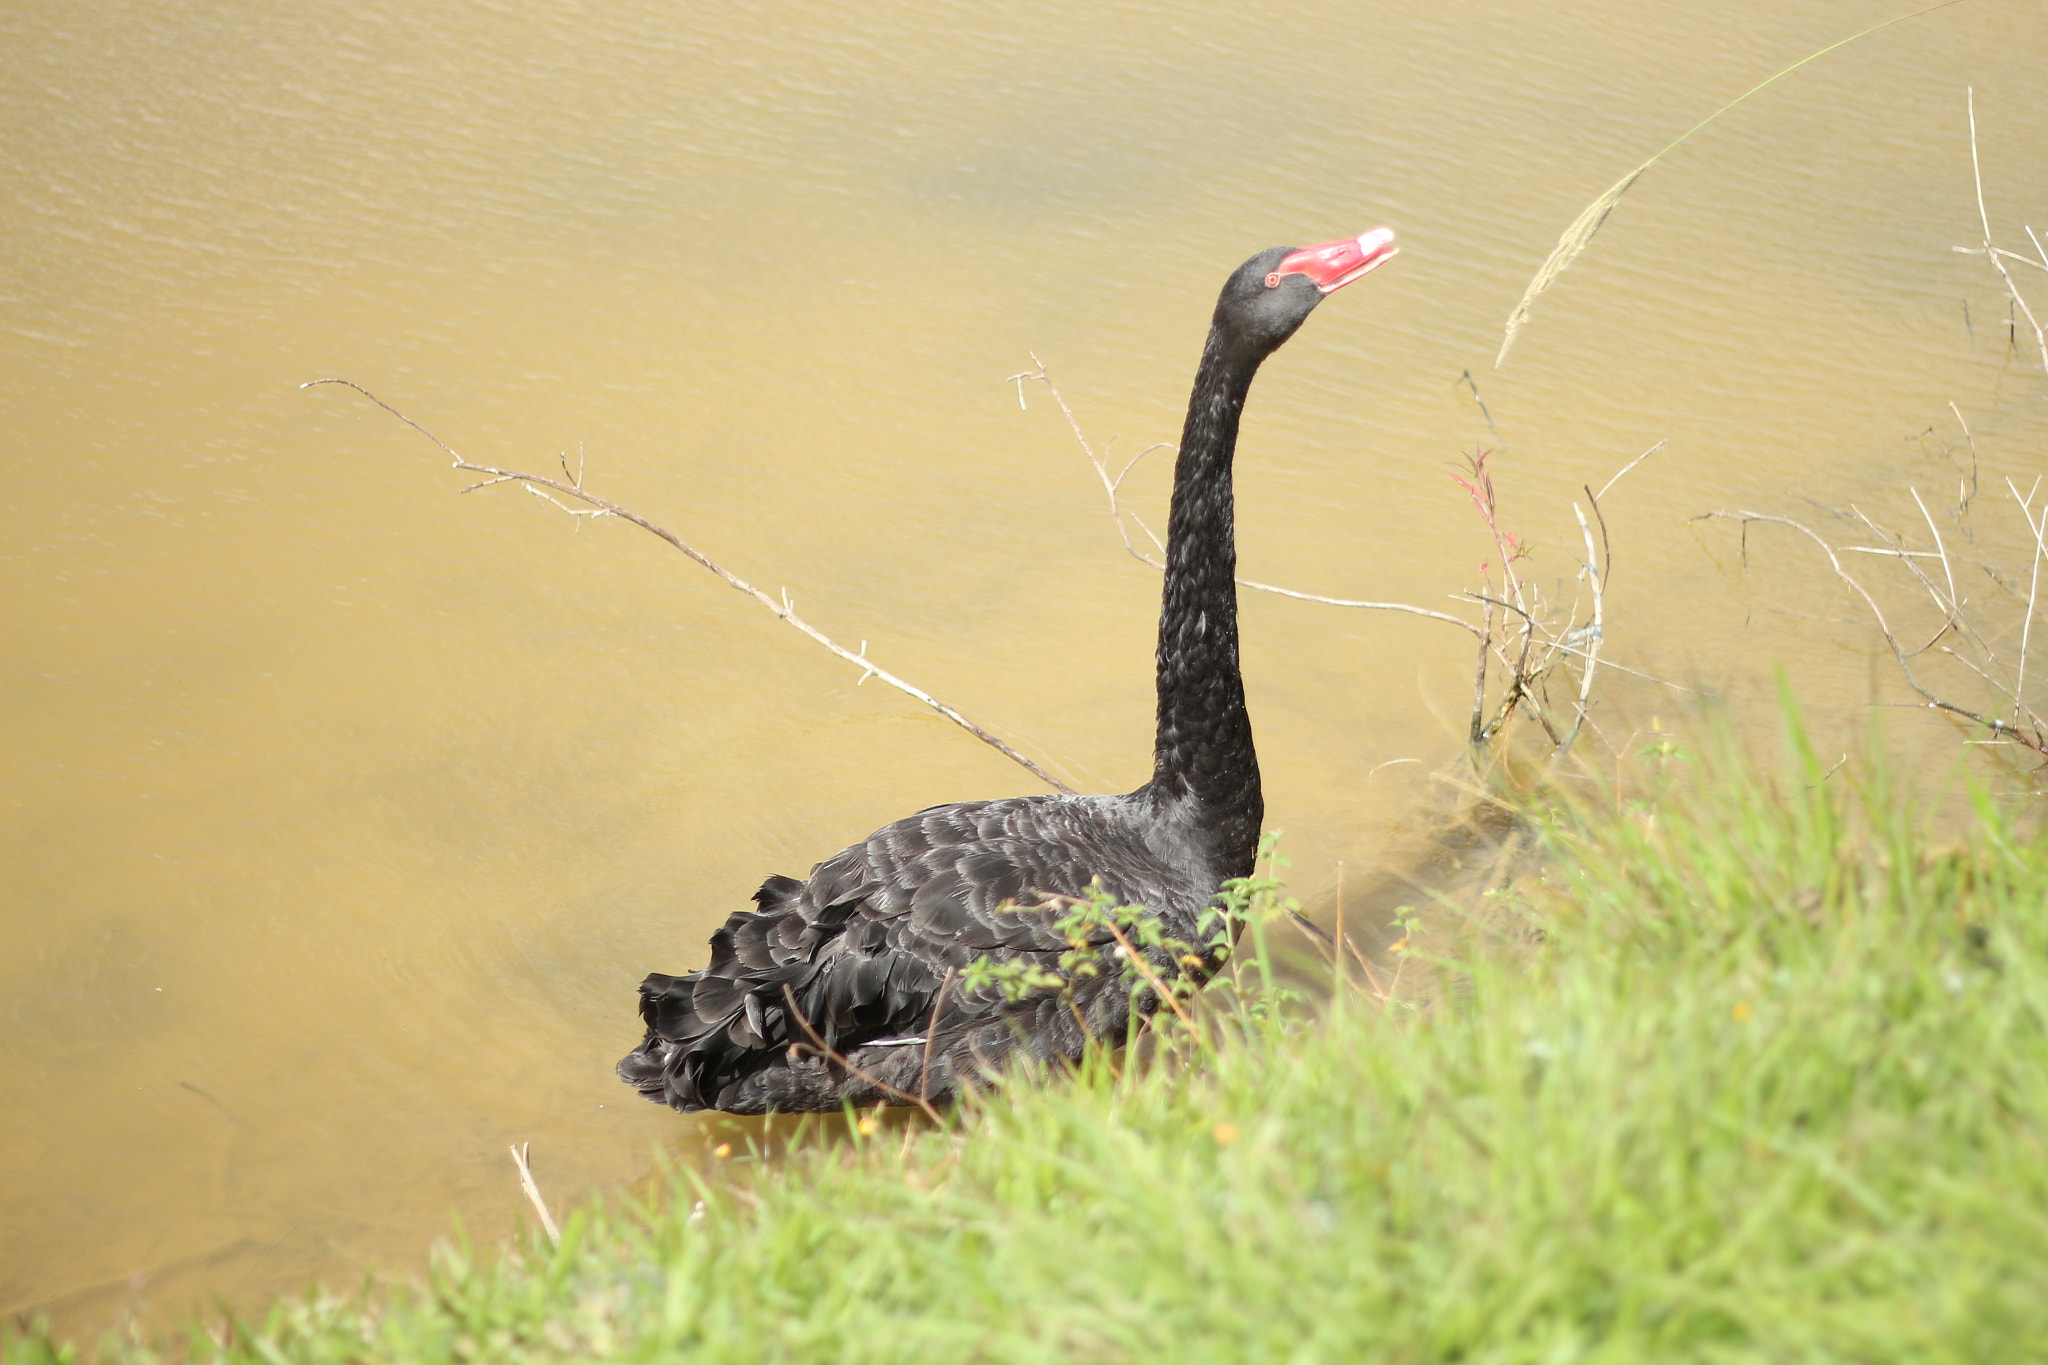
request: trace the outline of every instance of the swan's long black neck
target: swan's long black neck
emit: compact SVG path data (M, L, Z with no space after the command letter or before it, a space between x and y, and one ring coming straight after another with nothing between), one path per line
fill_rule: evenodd
M1146 792L1155 802L1175 807L1194 822L1224 876L1249 875L1264 813L1256 753L1241 683L1236 595L1232 465L1244 400L1264 355L1233 347L1220 328L1211 332L1197 374L1178 455L1166 546L1166 564L1157 652L1157 727L1154 776Z

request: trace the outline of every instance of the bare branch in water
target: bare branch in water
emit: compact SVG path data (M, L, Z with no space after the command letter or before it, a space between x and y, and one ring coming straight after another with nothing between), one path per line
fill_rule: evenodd
M634 511L593 494L583 488L581 460L576 475L563 479L473 463L464 458L422 425L360 385L344 378L310 380L300 388L337 384L357 392L427 438L452 460L455 469L486 476L483 480L460 491L467 492L508 482L524 484L530 492L575 518L616 517L648 531L837 656L862 669L862 682L872 676L917 700L1024 768L1058 792L1072 795L1074 790L1036 763L931 694L869 661L864 651L848 650L796 615L786 589L780 601L733 574L671 532ZM550 494L558 494L586 506L573 507Z
M1901 538L1858 514L1866 526L1891 543L1895 553L1887 556L1905 568L1945 614L1944 624L1920 650L1906 650L1871 590L1844 567L1838 550L1811 528L1791 518L1745 510L1729 511L1713 510L1693 520L1725 519L1740 522L1745 534L1750 524L1780 525L1800 533L1821 550L1839 580L1861 600L1874 621L1907 685L1922 699L1922 705L1986 728L1996 737L2048 757L2048 727L2019 692L2024 680L2024 654L2009 680L1994 675L2005 670L1966 619L1961 601L1954 596L1945 547L1937 550L1948 592L1919 566L1920 554L1906 552ZM1941 695L1923 681L1913 666L1914 658L1933 646L1952 628L1964 630L1977 643L1989 667L1983 667L1949 649L1942 650L1986 682L2012 707L2021 725L1976 710ZM2037 516L2015 487L2012 491L2034 535L2033 557L2037 567L2044 552L2043 536L2048 532L2048 508ZM2030 594L2026 608L2030 619L2034 603Z
M1615 484L1638 466L1663 449L1668 441L1660 439L1613 475L1596 495L1589 493L1597 508L1598 499L1605 497Z
M1163 572L1164 564L1134 544L1124 521L1126 515L1119 502L1121 485L1138 463L1153 451L1175 449L1171 443L1156 443L1146 447L1128 461L1114 477L1110 474L1105 452L1099 455L1088 440L1077 418L1035 353L1029 353L1035 369L1010 376L1003 382L1016 384L1021 408L1025 407L1023 383L1028 380L1043 383L1067 421L1074 437L1102 483L1108 498L1113 519L1125 549L1133 558ZM1164 554L1164 545L1139 521L1156 552Z
M2026 230L2042 258L2037 262L1994 246L1984 197L1974 109L1974 91L1972 87L1968 92L1968 107L1973 174L1983 239L1979 248L1953 248L1959 252L1983 254L1997 272L2009 298L2032 330L2044 372L2048 374L2048 334L2015 283L2003 261L2008 258L2048 269L2048 254L2030 227Z

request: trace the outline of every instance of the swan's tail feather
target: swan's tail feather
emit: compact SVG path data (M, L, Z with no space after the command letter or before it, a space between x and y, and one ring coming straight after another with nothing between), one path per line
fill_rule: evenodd
M687 1110L705 1107L686 1078L676 1075L686 1045L709 1032L696 1015L692 1003L698 976L675 976L657 973L649 975L639 986L639 1010L648 1030L643 1042L617 1064L617 1075L649 1100ZM679 1088L673 1082L685 1081Z

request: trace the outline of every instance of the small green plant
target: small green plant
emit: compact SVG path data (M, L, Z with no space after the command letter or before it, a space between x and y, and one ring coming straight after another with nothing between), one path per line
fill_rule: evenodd
M1043 968L1028 960L1016 959L1003 962L984 956L973 960L961 974L961 984L966 991L973 992L992 987L997 989L1007 1002L1019 1002L1040 990L1062 990L1068 986L1068 980L1057 972Z
M962 971L962 984L969 991L992 988L1014 1003L1039 992L1056 992L1071 999L1080 982L1107 975L1121 976L1135 1001L1149 992L1156 1004L1134 1014L1151 1014L1162 1005L1176 1021L1193 1028L1186 1004L1226 963L1232 967L1232 986L1246 1011L1258 1018L1296 995L1274 983L1266 952L1265 925L1279 916L1299 913L1299 904L1285 896L1279 872L1287 863L1274 851L1277 831L1262 837L1253 875L1227 880L1200 919L1193 942L1175 935L1143 905L1121 904L1096 881L1083 896L1048 897L1037 906L1010 906L1014 914L1056 909L1052 926L1067 944L1051 969L1030 959L978 957ZM1258 976L1257 990L1247 990L1235 944L1248 927L1255 943L1249 957Z

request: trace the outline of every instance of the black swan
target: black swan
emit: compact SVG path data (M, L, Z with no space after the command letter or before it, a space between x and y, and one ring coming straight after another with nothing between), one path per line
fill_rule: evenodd
M1010 1001L993 984L967 990L960 974L976 957L1052 966L1068 944L1052 926L1059 898L1085 896L1095 882L1119 905L1143 905L1175 939L1199 944L1198 924L1224 880L1252 873L1263 813L1261 782L1240 678L1236 607L1232 464L1243 404L1260 363L1292 335L1322 298L1395 255L1394 232L1379 227L1356 238L1303 249L1271 248L1238 267L1223 288L1196 375L1175 470L1157 651L1157 724L1153 778L1130 795L1044 795L937 806L885 827L813 868L807 881L772 875L753 896L759 909L735 913L711 938L711 965L684 976L650 974L639 989L646 1040L618 1064L618 1075L648 1098L686 1112L710 1109L742 1114L828 1110L926 1097L936 1102L1001 1069L1017 1049L1040 1062L1081 1057L1089 1037L1122 1040L1134 1001L1128 983L1112 973L1081 979L1069 995L1044 990ZM1218 966L1214 954L1199 968L1160 952L1152 966L1165 979L1186 970L1203 979ZM1160 1003L1141 990L1135 1007L1145 1013Z

